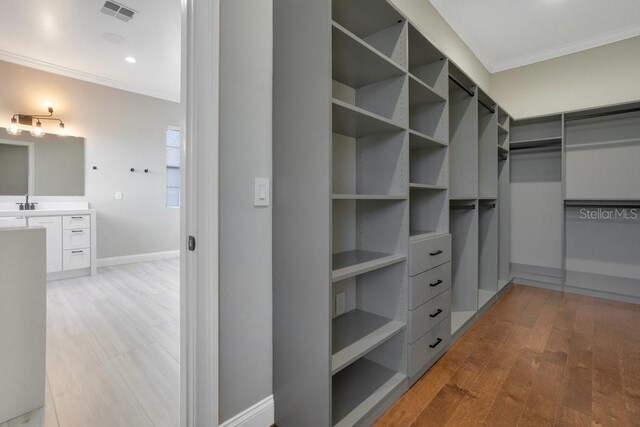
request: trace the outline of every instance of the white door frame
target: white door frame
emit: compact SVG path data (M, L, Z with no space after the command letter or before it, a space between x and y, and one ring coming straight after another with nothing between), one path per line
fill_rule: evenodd
M181 427L218 426L218 270L218 195L219 169L218 165L219 107L219 0L182 0L182 82L181 86L182 116L182 164L181 225L181 235L183 239L181 250L181 316L181 403ZM187 248L187 236L194 236L196 240L196 250L190 252Z

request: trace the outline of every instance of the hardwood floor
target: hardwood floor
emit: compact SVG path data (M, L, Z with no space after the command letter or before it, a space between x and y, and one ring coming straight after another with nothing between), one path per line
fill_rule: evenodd
M617 426L640 425L640 306L516 285L491 307L416 384L377 421L376 426L486 426L604 425Z
M44 409L12 421L6 426L44 426L49 427L102 426L117 427L161 426L176 427L179 423L179 259L159 261L102 268L96 276L49 282L47 296L47 377L46 400Z

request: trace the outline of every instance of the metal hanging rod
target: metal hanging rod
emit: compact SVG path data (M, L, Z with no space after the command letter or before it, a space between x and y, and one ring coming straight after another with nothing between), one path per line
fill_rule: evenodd
M566 117L565 120L566 121L584 120L587 119L607 116L627 113L640 111L640 107L631 108L620 110L611 111L598 113L594 113L586 115L573 117Z
M473 97L474 96L474 92L454 77L450 75L449 74L449 79L452 81L466 92L469 96ZM495 113L495 109L483 102L482 100L478 99L479 103L489 110L493 115Z
M495 109L485 103L480 99L478 99L478 102L493 114L495 113Z
M490 204L483 204L483 207L491 208L491 209L496 207L496 203L492 203Z
M530 149L547 148L561 148L561 141L551 141L549 142L540 142L528 144L524 144L520 146L516 145L517 146L510 146L510 151L514 151Z
M473 205L455 205L450 207L450 210L475 210L476 208L475 204L471 204Z
M614 208L633 208L640 209L640 201L638 201L638 204L631 204L627 202L603 201L603 203L599 204L591 202L565 201L564 206L567 207L577 207L600 208L605 208L609 207Z
M474 96L474 92L470 89L468 88L462 83L454 77L450 75L449 74L449 79L452 81L466 92L469 96L473 97Z

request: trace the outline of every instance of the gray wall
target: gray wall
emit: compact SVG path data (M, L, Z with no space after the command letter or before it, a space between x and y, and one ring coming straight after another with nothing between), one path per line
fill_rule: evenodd
M220 419L221 423L272 394L272 257L271 244L272 209L253 207L254 177L272 177L272 2L268 0L221 0L220 167Z
M179 249L179 210L165 207L165 130L168 125L178 126L180 122L180 105L176 103L114 89L0 61L0 77L2 84L0 95L0 121L0 125L7 126L11 116L18 112L46 112L46 102L52 102L58 116L64 120L71 135L81 136L86 139L86 199L98 213L98 258L174 250ZM141 170L149 168L150 174L128 172L131 167ZM123 191L124 200L114 200L115 191ZM99 168L95 171L91 169L94 165Z
M640 100L640 36L579 52L493 74L491 84L491 93L494 99L516 118L535 116Z
M40 141L36 143L34 152L35 162L35 173L34 194L55 196L70 195L85 195L85 158L84 141L78 138L61 138L56 136L46 141Z
M28 190L29 173L28 166L28 147L24 146L4 144L0 143L0 195L7 194L15 195L22 194L26 194Z

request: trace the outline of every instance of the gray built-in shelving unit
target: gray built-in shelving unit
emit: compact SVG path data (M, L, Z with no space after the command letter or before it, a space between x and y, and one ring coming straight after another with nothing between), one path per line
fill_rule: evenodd
M514 275L527 280L534 284L550 282L560 285L563 280L563 226L562 153L563 123L561 114L515 121L511 123L510 138L512 205L512 225L511 229L512 249L511 269Z
M369 425L449 348L452 336L482 308L477 301L486 289L494 296L509 281L508 252L508 227L503 230L501 202L508 203L504 180L509 161L497 158L508 154L509 116L450 62L414 25L385 0L275 0L274 9L274 393L277 426ZM464 322L452 323L462 311L473 313ZM482 111L479 100L495 112ZM451 82L453 75L465 88Z
M518 282L606 298L640 303L640 270L636 256L640 248L640 232L637 215L640 210L640 170L637 166L640 159L640 102L633 102L518 120L511 123L511 184L513 197L512 258L511 269ZM585 212L597 215L585 217Z
M498 105L455 65L450 64L450 195L450 227L452 238L452 271L451 284L452 306L451 310L452 336L457 337L482 312L511 281L510 266L510 211L509 148L510 118L507 112Z

